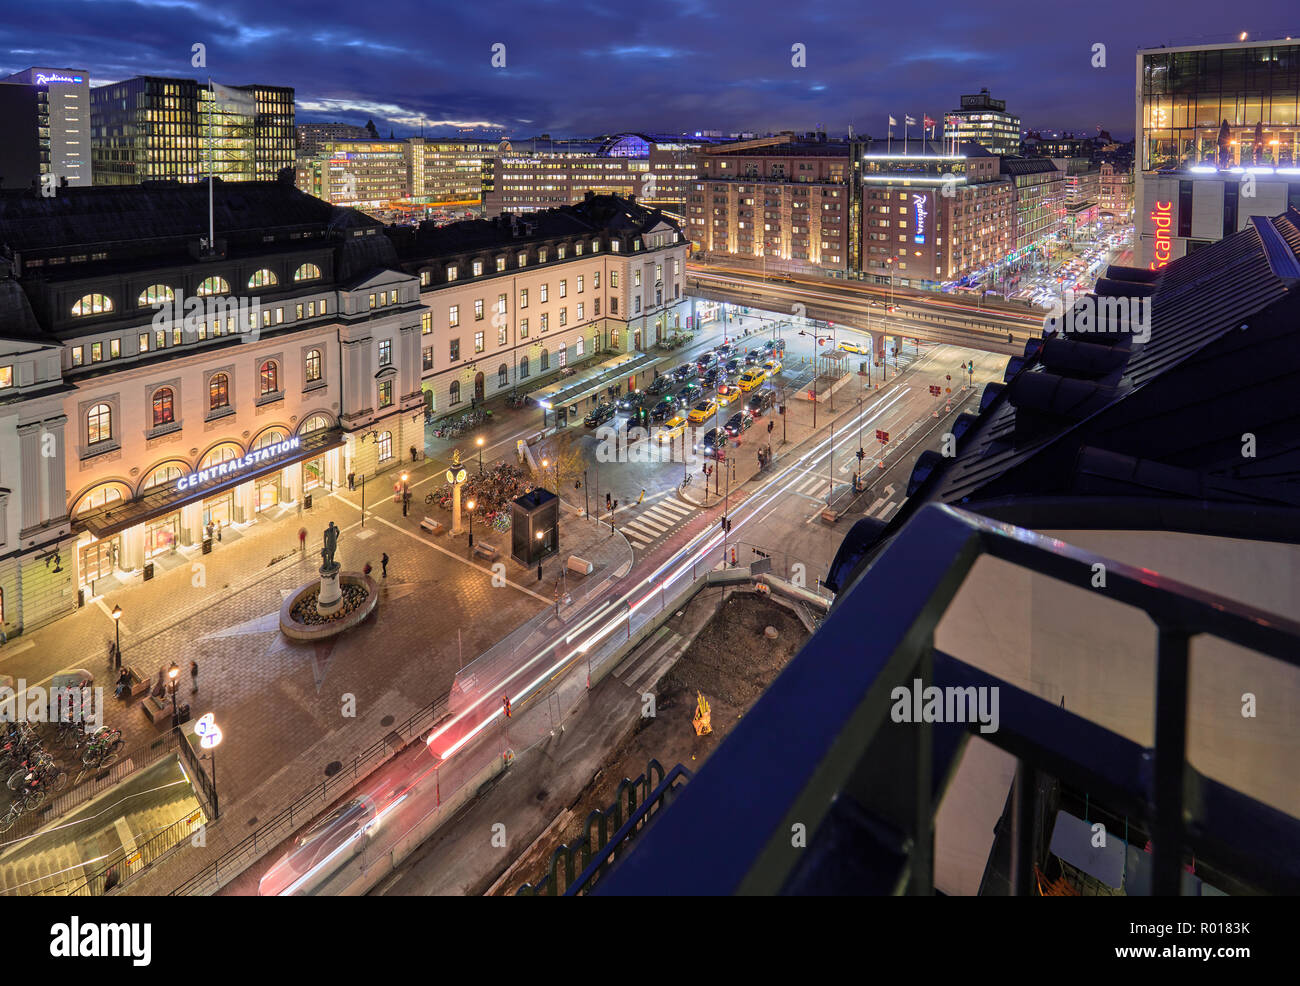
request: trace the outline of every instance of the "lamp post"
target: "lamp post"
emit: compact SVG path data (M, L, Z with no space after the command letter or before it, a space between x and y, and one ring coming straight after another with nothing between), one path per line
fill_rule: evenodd
M179 727L179 718L176 693L177 693L179 670L177 664L173 661L167 673L173 704L173 728Z
M120 627L120 621L122 614L121 606L115 605L112 611L111 615L114 622L115 632L114 670L121 670Z
M544 532L540 530L536 532L536 539L538 543L538 567L537 574L539 583L542 579L542 561L540 553L542 548L542 543L544 536Z
M461 530L461 489L467 478L467 473L461 464L459 450L454 450L451 466L445 473L446 482L453 487L453 534L459 534Z
M215 748L221 743L223 736L221 729L215 723L213 713L206 713L195 723L195 734L200 737L200 746L208 750L212 765L212 789L213 811L214 817L218 815L216 773Z
M403 517L408 516L409 492L409 474L405 472L401 473L402 491L402 503Z
M473 514L476 505L474 499L467 500L466 506L469 517L469 534L468 545L471 550L474 547L472 523Z
M484 438L480 436L476 439L476 443L478 450L478 458L479 474L483 475L483 469L482 452L484 444Z

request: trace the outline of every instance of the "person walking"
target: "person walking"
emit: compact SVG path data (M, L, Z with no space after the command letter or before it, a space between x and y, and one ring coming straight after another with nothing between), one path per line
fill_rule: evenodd
M217 541L220 542L222 541L222 532L223 526L221 521L218 521L216 527L216 533Z
M371 565L368 561L363 568L363 574L368 577L373 569Z
M349 491L355 491L355 472L349 472L347 476L348 486Z
M417 450L415 446L410 446L410 454L412 463L415 463L417 460Z
M192 682L191 695L196 694L198 686L198 666L196 660L191 660L190 671Z
M381 565L382 577L386 579L387 571L387 566L389 562L389 556L384 552L381 556Z
M612 504L611 493L607 492L606 497L606 507L607 511L612 510Z
M298 536L300 543L300 551L305 557L305 542L307 538L307 531L305 526L298 531Z

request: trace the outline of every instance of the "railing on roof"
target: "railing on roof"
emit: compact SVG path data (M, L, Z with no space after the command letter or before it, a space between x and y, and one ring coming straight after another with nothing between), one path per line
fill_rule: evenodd
M1012 893L1030 895L1034 885L1032 777L1041 770L1104 800L1113 811L1150 820L1153 837L1153 894L1178 895L1184 854L1215 863L1251 892L1300 893L1300 821L1192 770L1186 760L1189 641L1207 634L1300 669L1300 624L1033 533L940 505L924 508L864 574L841 596L824 624L637 844L595 889L596 894L698 894L838 892L930 894L933 890L934 817L965 741L979 723L900 724L891 722L892 689L917 678L943 688L998 688L1000 728L981 737L1017 758L1010 868ZM934 629L983 555L1071 585L1088 586L1096 562L1106 564L1108 599L1143 610L1156 626L1155 746L1150 750L935 649ZM806 826L808 848L792 848L792 826ZM871 612L870 633L862 632L865 612Z

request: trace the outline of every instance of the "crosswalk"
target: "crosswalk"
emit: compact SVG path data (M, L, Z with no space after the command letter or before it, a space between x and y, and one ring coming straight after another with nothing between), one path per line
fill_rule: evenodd
M625 521L617 526L635 548L644 549L682 526L698 509L671 498L666 498L644 508L633 520Z
M639 647L615 669L614 676L636 692L641 693L654 687L662 676L668 671L682 652L682 637L677 633L665 627Z
M864 513L867 516L883 521L888 520L889 517L901 504L885 497L881 497L874 500Z
M829 481L828 477L823 474L807 472L803 479L796 479L790 487L791 491L815 501L822 502L826 499Z

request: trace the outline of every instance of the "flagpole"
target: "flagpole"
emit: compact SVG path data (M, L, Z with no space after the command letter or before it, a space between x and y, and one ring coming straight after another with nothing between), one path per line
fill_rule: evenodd
M208 249L210 253L215 251L214 226L214 155L213 143L214 115L216 96L211 79L209 75L209 88L210 92L208 130L209 156L209 228Z

